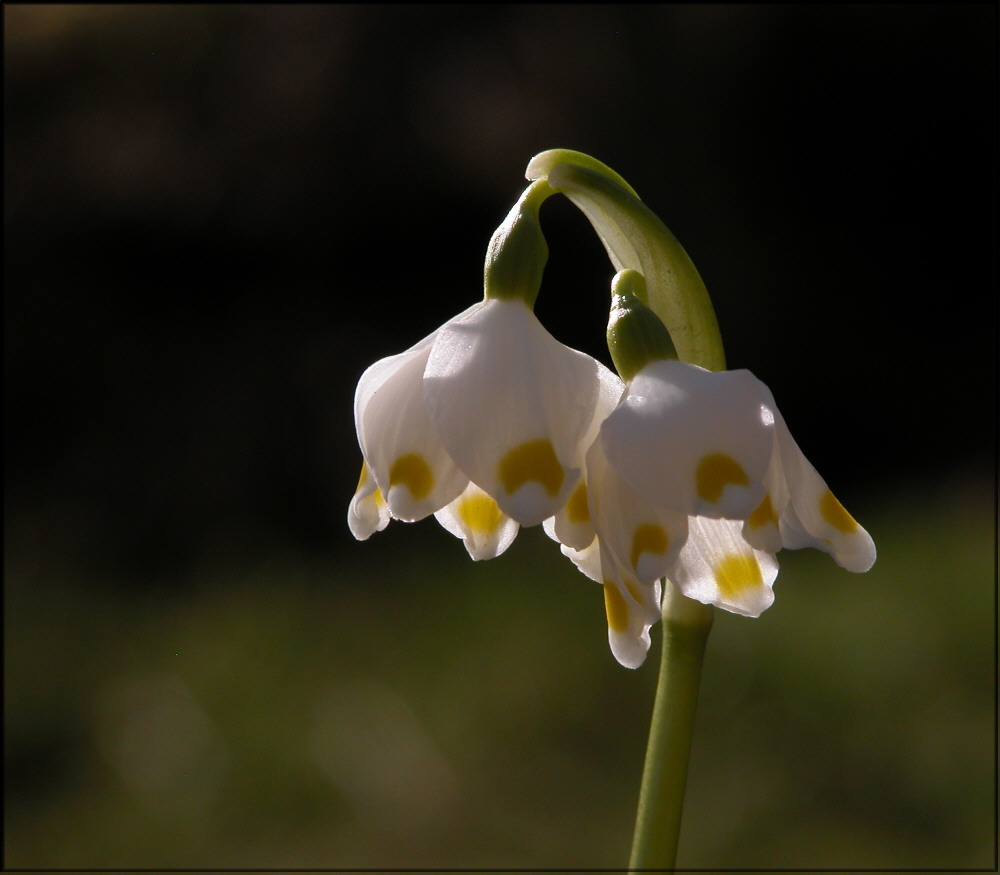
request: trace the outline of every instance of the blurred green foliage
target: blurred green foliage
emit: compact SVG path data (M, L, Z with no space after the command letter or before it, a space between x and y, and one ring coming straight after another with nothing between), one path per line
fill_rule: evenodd
M310 565L294 556L153 590L50 574L43 564L9 569L5 626L7 794L5 852L9 867L622 867L627 857L657 663L656 653L635 673L619 667L608 651L600 590L576 572L539 530L523 531L506 556L473 565L457 542L428 520L412 527L397 523L334 565ZM756 622L719 612L710 643L691 770L679 865L704 867L895 868L989 866L994 815L992 530L987 484L970 483L939 495L900 496L856 511L881 548L877 566L867 576L848 575L818 553L783 553L775 605Z

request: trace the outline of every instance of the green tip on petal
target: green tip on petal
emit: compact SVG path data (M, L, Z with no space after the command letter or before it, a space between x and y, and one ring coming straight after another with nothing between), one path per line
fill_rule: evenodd
M617 274L612 283L612 304L607 332L607 342L615 366L623 380L629 381L650 362L667 359L677 360L677 353L668 331L661 320L643 301L646 296L645 278L636 270L624 270Z
M529 307L533 306L541 285L542 276L548 255L548 247L542 232L539 220L539 209L542 202L555 191L542 179L530 184L492 237L487 252L484 271L485 298L490 299L523 300Z

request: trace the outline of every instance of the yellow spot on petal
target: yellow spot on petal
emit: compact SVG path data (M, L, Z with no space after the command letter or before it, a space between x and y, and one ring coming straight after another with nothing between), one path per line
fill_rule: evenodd
M733 553L725 556L716 563L714 570L716 583L723 597L733 599L750 590L763 586L763 580L760 567L755 558L752 554Z
M716 503L720 500L727 485L749 486L749 478L738 462L728 455L720 453L705 455L701 460L696 471L696 486L699 496L704 500L711 503Z
M456 514L469 529L477 534L488 535L495 531L502 523L502 513L496 503L489 495L479 492L474 492L461 498L456 507Z
M360 476L355 494L359 493L366 484L370 476L368 467L366 461L363 461Z
M568 500L566 507L567 516L570 522L575 523L581 523L589 521L590 517L588 503L587 489L585 481L581 479L578 485Z
M639 558L644 551L658 554L665 554L669 544L669 537L662 527L656 524L646 523L637 527L633 535L630 559L633 568L637 568Z
M557 496L563 484L564 472L550 440L544 438L524 443L509 451L501 460L498 469L498 476L506 492L510 495L515 494L522 486L531 481L538 482L551 497Z
M390 488L400 485L406 485L414 501L421 501L429 494L434 484L434 476L428 464L421 455L414 453L409 453L398 458L391 467L389 476L390 482Z
M833 527L844 534L850 534L858 528L858 524L831 492L829 488L820 500L819 505L822 517Z
M603 585L605 604L609 628L618 632L625 631L628 627L628 607L624 598L613 583L605 581Z
M757 529L762 528L770 524L778 525L778 520L771 501L770 495L766 494L762 502L751 514L747 520L751 528Z
M371 474L366 461L363 461L361 472L355 495L361 493L366 486L373 485ZM379 488L375 487L372 493L363 497L361 500L365 502L374 501L376 507L380 509L385 506L386 502Z

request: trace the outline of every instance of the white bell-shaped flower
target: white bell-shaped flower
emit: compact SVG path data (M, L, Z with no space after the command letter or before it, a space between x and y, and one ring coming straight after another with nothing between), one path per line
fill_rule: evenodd
M779 569L774 554L782 548L816 547L829 553L848 571L866 571L875 561L875 546L869 535L846 511L796 445L767 388L747 371L713 372L674 360L652 360L635 374L619 407L604 421L598 440L612 469L630 489L657 508L688 513L688 540L666 575L689 597L746 616L757 616L773 602L771 587ZM599 537L604 537L601 523L595 525ZM591 497L596 488L591 474Z
M434 513L445 528L462 538L474 559L495 556L511 543L520 525L536 525L552 517L567 542L582 547L594 539L581 478L586 450L623 389L623 383L595 359L560 344L540 325L532 310L548 251L538 221L538 207L553 192L545 182L531 183L496 232L489 245L484 273L485 298L402 354L381 360L363 374L355 396L355 422L366 466L349 514L352 531L362 538L385 526L389 517L413 521Z
M510 546L520 525L533 525L555 516L567 542L583 547L593 539L582 473L585 451L625 387L620 380L599 362L554 340L523 300L487 299L457 316L405 352L380 360L363 373L355 394L355 423L365 461L359 486L350 507L349 522L354 536L363 539L386 526L390 518L414 522L433 513L445 529L462 538L473 559L492 558Z
M506 514L523 526L537 525L564 507L578 484L586 448L584 441L592 429L604 385L614 377L591 357L562 345L543 328L528 305L520 299L488 299L483 305L448 323L440 330L432 346L423 377L423 399L442 446L460 470L495 501Z
M754 618L772 604L778 549L813 546L830 553L847 570L866 571L876 558L873 541L839 503L796 445L766 386L746 370L715 372L675 360L669 334L632 290L642 291L642 276L624 270L615 277L608 335L613 358L628 382L618 405L608 414L586 456L585 481L588 513L596 537L584 547L561 536L552 519L545 524L546 531L585 575L604 584L612 650L622 664L634 667L643 661L661 595L660 580L665 579L686 597Z
M519 526L500 511L495 501L472 484L466 474L456 466L440 440L425 403L423 392L425 367L440 328L403 353L380 360L366 370L358 384L355 399L356 430L364 458L361 479L347 515L353 535L362 540L386 527L391 518L414 522L433 513L445 529L463 540L473 559L494 558L511 545ZM461 319L485 305L485 301L460 314Z

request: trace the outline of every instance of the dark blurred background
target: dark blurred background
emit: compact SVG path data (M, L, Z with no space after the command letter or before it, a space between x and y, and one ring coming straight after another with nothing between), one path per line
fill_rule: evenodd
M624 866L657 656L635 674L610 660L600 599L538 531L523 532L507 556L479 567L430 520L355 543L344 520L360 465L352 418L352 390L368 363L405 348L479 298L486 243L524 186L523 169L536 152L559 146L592 154L625 176L686 247L712 293L731 367L748 367L769 384L803 450L881 546L881 560L865 579L847 576L821 556L784 555L776 605L757 623L721 617L710 653L681 864L696 866L984 866L992 861L995 363L995 5L5 5L5 861L8 866ZM536 312L560 340L608 361L603 339L611 267L584 218L556 197L542 209L551 257Z

